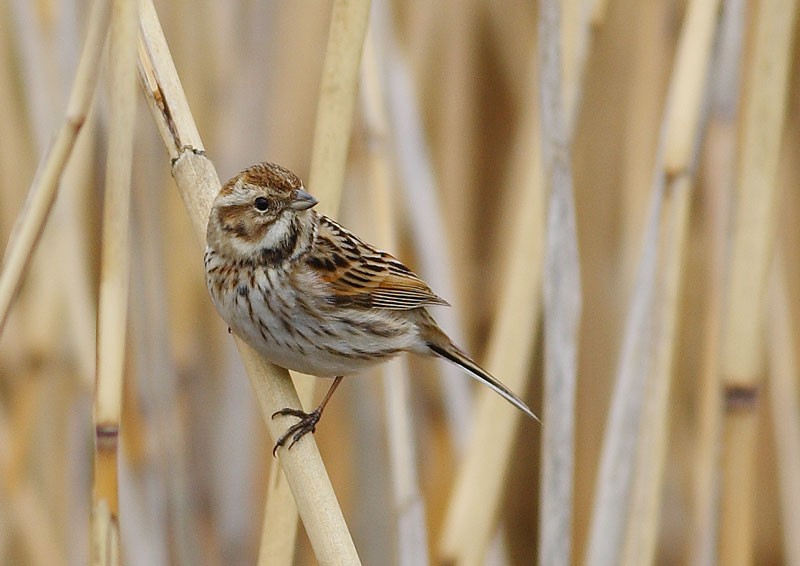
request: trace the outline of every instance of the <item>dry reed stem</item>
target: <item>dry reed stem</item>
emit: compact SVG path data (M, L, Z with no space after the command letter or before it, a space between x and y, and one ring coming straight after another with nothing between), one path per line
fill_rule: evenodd
M589 28L581 7L572 1L560 4L554 0L541 0L539 5L538 45L539 65L539 97L545 193L549 193L544 264L544 382L539 521L540 527L539 562L548 565L567 564L571 562L573 499L575 407L578 328L581 311L580 273L572 179L572 133L580 92L584 56Z
M660 143L655 155L650 208L647 219L641 258L625 327L612 398L604 438L585 560L590 566L619 564L625 529L630 520L637 520L628 513L633 474L637 456L642 410L646 389L646 379L650 372L652 361L648 355L651 341L659 338L659 320L653 318L653 308L659 303L656 292L661 231L660 222L663 217L666 175L664 168L664 154L668 136L674 136L672 140L683 141L685 134L670 134L672 98L678 87L675 77L681 74L676 72L672 77L665 115L661 125Z
M175 215L154 204L165 197L163 184L155 179L162 176L156 167L135 173L137 188L133 195L134 234L130 310L131 351L135 356L131 364L135 370L135 377L127 382L125 414L126 461L134 471L136 492L123 503L128 526L137 522L129 516L137 511L142 523L137 534L138 550L147 557L168 553L176 564L202 564L202 549L198 544L200 524L194 513L191 485L193 478L188 472L189 441L197 431L192 428L191 435L182 415L183 388L180 383L170 332L169 290L167 286L165 268L183 270L182 266L173 266L174 255L164 255L164 241L174 235L169 228L181 224L175 221ZM156 138L151 138L152 150L162 151ZM144 545L150 545L150 550L141 550Z
M169 153L170 159L174 161L188 149L200 153L205 151L198 131L190 110L156 12L151 0L139 0L140 19L139 68L140 79L145 89L145 97L153 113L157 127ZM201 241L205 240L206 218L198 218L194 215L190 215L195 233L202 236ZM209 212L215 194L210 194L197 204Z
M703 318L707 320L699 372L698 397L698 427L695 447L693 451L691 525L688 563L694 566L714 566L716 551L718 487L719 436L721 429L721 404L719 398L717 371L721 316L722 276L723 252L725 246L724 219L725 200L723 194L727 195L732 176L718 173L726 170L721 164L730 162L733 154L733 128L711 121L707 135L707 153L713 154L704 168L707 192L712 195L712 201L705 210L716 213L710 215L709 228L711 260L709 270L711 274L708 290L709 300L702 313Z
M760 390L763 384L763 310L768 271L773 258L774 239L779 196L777 170L788 92L788 72L792 62L792 40L795 30L796 0L764 0L756 5L750 58L745 71L739 120L739 145L737 169L737 199L734 216L720 361L720 378L724 393L725 413L724 418L720 539L719 561L724 564L750 564L753 558L754 470Z
M643 252L626 327L602 454L588 544L585 559L587 564L608 565L619 564L624 550L635 563L641 556L650 556L654 550L662 460L666 439L666 417L676 304L683 243L685 238L688 190L687 181L680 179L689 174L699 133L698 119L716 11L713 0L705 3L701 0L688 10L681 32L681 49L675 61L662 126L662 143L655 157L651 203ZM657 420L644 439L640 434L644 403ZM640 452L647 440L657 445L646 447L653 459L646 460ZM631 497L646 517L640 526L641 516L631 511ZM665 258L664 269L659 269L659 261ZM634 487L641 490L631 494Z
M18 291L21 280L26 271L52 207L59 185L59 180L70 157L76 141L87 115L96 84L100 58L108 26L109 4L108 0L97 0L93 5L88 27L87 38L81 57L63 123L49 149L42 159L25 204L18 217L8 243L0 276L0 334L3 330L11 305Z
M339 207L352 129L362 50L369 22L370 0L336 0L332 6L329 34L320 87L309 177L307 185L319 200L319 211L335 219ZM287 485L274 467L270 472L271 497L266 498L263 529L273 531L273 522L291 526L271 535L273 541L269 547L263 547L258 559L261 565L278 563L272 553L280 551L280 563L290 563L292 557L289 550L295 546L297 520L287 522L287 514L296 516L297 510L286 495ZM296 378L295 383L302 406L307 407L313 402L315 380Z
M418 468L416 464L416 446L412 416L413 412L411 398L412 386L409 380L409 368L406 358L398 358L388 362L379 369L383 384L388 449L392 491L392 518L395 522L396 534L395 556L398 564L402 566L423 566L428 564L429 548L426 518L426 505L420 490Z
M119 508L118 457L123 376L125 362L130 260L129 236L130 192L133 150L133 137L136 103L135 79L137 23L137 8L135 0L113 0L109 36L110 92L109 111L113 118L109 133L106 183L104 192L98 320L97 364L94 403L95 452L93 486L93 522L101 521L107 507L112 525L119 525ZM116 552L101 545L110 539L104 538L92 542L93 563L106 564L105 557ZM96 526L91 531L96 534Z
M92 276L93 271L89 255L89 242L94 241L90 227L82 218L82 212L89 208L92 197L92 177L96 160L98 156L95 150L98 144L96 111L91 110L88 114L80 135L76 141L72 155L61 176L60 184L61 204L55 210L56 215L51 221L61 229L54 231L57 249L50 256L54 264L52 272L63 274L63 301L68 314L68 331L69 348L74 354L78 374L87 391L93 387L93 377L96 358L96 299Z
M689 3L678 46L665 117L667 134L664 151L663 175L666 181L659 239L661 243L657 294L652 313L655 329L645 396L637 452L637 460L629 516L623 549L624 563L632 565L654 562L660 514L663 471L668 442L668 413L677 325L681 305L679 300L687 238L690 193L695 166L697 146L702 130L699 118L702 104L706 96L713 41L717 27L718 0L700 0Z
M480 77L479 66L478 34L486 3L479 0L440 0L431 15L433 37L428 49L436 51L440 62L427 72L428 85L420 83L421 100L427 111L436 116L438 134L445 143L432 153L443 210L448 211L444 217L450 241L459 243L448 250L452 273L458 274L456 290L463 306L480 302L478 271L473 269L477 256L478 233L474 221L478 216L478 192L476 185L478 177L479 143L482 133L478 128L480 112L478 93L472 86ZM463 308L459 314L468 341L474 331L477 312ZM460 13L454 21L450 18L454 12ZM416 76L426 76L418 71ZM449 25L456 20L458 25Z
M9 63L15 59L16 42L10 12L11 7L9 2L3 2L0 6L0 97L4 102L0 107L0 129L7 134L0 137L0 170L4 171L0 185L0 239L7 241L17 213L22 203L19 187L25 187L30 185L29 171L33 170L35 166L33 145L26 116L26 102L15 87L18 83L19 69Z
M777 458L777 464L781 494L781 512L785 559L787 564L800 565L800 516L796 506L800 499L800 409L798 379L800 368L795 347L795 334L796 318L792 317L793 311L788 292L783 253L777 253L770 278L769 314L767 330L768 340L769 388Z
M298 521L297 508L291 490L281 467L274 465L270 467L259 553L259 566L285 565L290 566L294 561Z
M91 566L119 566L121 562L119 522L114 518L106 500L101 500L94 508L92 514L91 545Z
M378 371L382 374L389 453L389 466L393 491L394 515L397 522L397 564L409 566L428 564L428 541L425 518L425 506L420 491L416 461L408 366L405 359L396 359L382 366ZM391 189L393 170L390 155L390 137L385 88L386 82L382 81L381 70L385 68L385 54L376 43L376 25L367 36L362 71L361 91L369 166L369 181L372 206L375 244L384 249L397 249L398 245L392 209Z
M676 54L670 88L666 118L668 131L664 152L664 174L671 179L691 172L694 163L700 126L700 117L706 90L708 72L712 56L712 44L717 28L720 0L693 0L687 6Z
M331 22L318 104L311 163L308 185L320 201L320 211L332 217L336 217L342 188L358 87L359 71L362 50L369 20L370 0L334 0L331 16Z
M560 12L559 21L559 34L553 36L553 40L559 43L560 49L559 60L557 64L560 77L560 84L558 88L561 94L560 104L562 117L558 119L564 122L563 130L565 134L571 138L574 131L574 124L577 118L580 105L586 56L588 47L592 37L590 23L592 5L588 0L564 0L556 6ZM540 1L539 7L541 15L544 3Z
M10 10L15 26L19 31L16 38L17 54L27 80L23 83L24 95L28 102L24 105L28 122L35 147L39 151L44 151L49 141L52 125L55 121L58 102L59 85L57 65L54 55L55 44L42 33L47 29L47 19L42 12L38 11L34 3L28 2L13 2Z
M647 373L645 346L652 331L651 325L650 308L653 303L653 294L658 246L658 221L662 204L660 194L663 188L663 178L658 177L653 191L654 196L648 216L647 231L645 235L644 251L637 275L637 280L626 323L620 356L603 443L600 465L597 478L585 563L593 566L617 564L626 517L627 503L635 453L642 401L644 393L644 377Z
M544 201L538 118L530 107L520 131L518 156L520 160L514 169L524 187L514 210L516 216L507 220L512 224L510 246L499 295L497 315L492 328L485 367L518 393L526 390L538 329L541 278L544 249L543 233L531 230L544 226ZM460 564L479 564L483 561L501 503L501 496L516 429L521 413L511 408L504 400L488 389L482 388L478 396L474 418L473 434L456 477L443 525L440 546L440 558Z
M677 338L676 332L680 310L680 296L687 237L692 179L685 173L671 181L667 188L661 223L660 271L658 275L658 300L653 306L653 316L658 326L653 347L651 365L644 394L641 422L636 451L636 460L624 537L620 551L622 565L654 564L659 523L661 516L661 497L663 489L663 472L669 438L669 401L673 369L673 359Z
M711 566L717 563L716 556L718 525L719 458L722 415L718 379L719 353L728 225L734 174L729 164L735 161L736 117L741 67L742 35L745 19L744 0L727 0L722 7L717 56L713 66L713 96L710 106L711 115L705 142L702 178L709 198L702 201L705 205L703 217L707 219L710 257L709 270L711 274L708 290L709 299L701 317L707 321L701 361L698 408L699 423L693 461L691 538L688 561L695 566Z
M629 299L634 281L636 266L641 254L641 236L645 228L647 206L652 196L650 192L655 156L659 140L659 130L662 122L669 77L673 63L671 47L673 39L664 29L663 22L672 15L669 1L660 0L655 2L637 3L633 13L636 23L636 28L633 33L633 53L632 68L629 73L631 86L628 92L631 102L624 111L621 157L622 175L621 183L622 209L622 281L624 286L619 295L622 300Z
M299 441L292 450L282 449L279 453L279 459L294 497L295 503L319 563L324 565L361 564L317 447L310 435L305 435L313 441ZM286 429L286 419L270 419L272 414L284 407L301 407L298 396L286 371L266 361L237 337L236 342L248 374L255 387L258 401L274 442ZM186 156L194 161L195 155ZM179 161L178 170L182 167Z
M221 184L212 164L202 153L202 145L153 6L149 0L142 0L142 31L144 44L140 50L140 72L148 101L173 162L173 175L192 222L198 241L203 242L211 206ZM307 435L290 450L279 450L279 459L318 561L322 564L359 564L357 554L312 435ZM275 440L285 431L286 419L272 419L271 414L285 407L300 407L300 402L286 370L268 363L237 337L236 342L271 436Z
M392 144L396 155L396 169L411 228L411 233L421 272L434 290L449 301L453 307L437 313L437 320L456 343L463 343L459 322L460 302L456 289L453 266L442 261L442 258L452 258L450 240L445 224L427 140L408 63L396 42L394 30L382 3L375 8L381 8L375 19L375 36L381 40L384 57L387 84L386 88ZM473 405L469 380L464 377L463 370L442 360L438 364L443 401L450 431L457 454L463 454L469 438Z

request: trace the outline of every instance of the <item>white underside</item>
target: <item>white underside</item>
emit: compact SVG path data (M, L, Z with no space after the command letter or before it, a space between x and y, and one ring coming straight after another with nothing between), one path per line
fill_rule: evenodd
M256 274L257 290L249 292L249 299L239 294L235 288L219 295L208 285L217 310L233 331L271 362L285 368L320 377L352 374L364 368L386 361L387 357L366 357L365 353L393 350L426 352L427 348L419 336L416 325L405 316L386 310L332 309L322 317L309 315L302 306L303 302L324 309L331 309L324 300L326 283L317 279L309 272L298 285L289 286L287 275L270 268L265 268ZM386 337L376 335L368 330L373 325L383 325L388 323L400 326L401 331L396 335ZM303 289L303 300L298 300L294 287ZM291 332L283 322L284 316L290 320ZM284 314L279 317L274 313L279 310Z

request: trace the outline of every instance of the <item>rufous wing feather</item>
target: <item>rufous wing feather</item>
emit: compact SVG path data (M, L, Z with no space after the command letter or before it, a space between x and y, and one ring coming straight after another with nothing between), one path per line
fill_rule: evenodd
M446 301L437 296L417 275L388 253L381 251L362 241L327 217L321 216L319 232L314 247L306 261L331 288L331 301L337 304L396 310L407 310L432 305L449 305Z

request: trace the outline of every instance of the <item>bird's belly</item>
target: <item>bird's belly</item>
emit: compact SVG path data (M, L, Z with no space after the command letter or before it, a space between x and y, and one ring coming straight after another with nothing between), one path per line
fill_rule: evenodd
M225 293L212 293L217 309L233 331L268 360L282 367L311 375L326 377L350 374L386 360L403 351L416 349L420 341L416 325L401 313L377 309L347 309L328 305L319 297L298 294L284 289L277 291L274 287L266 289L259 285L247 292L235 290Z

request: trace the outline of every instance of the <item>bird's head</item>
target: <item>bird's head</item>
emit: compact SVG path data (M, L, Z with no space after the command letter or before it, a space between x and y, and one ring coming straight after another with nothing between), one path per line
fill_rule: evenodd
M266 261L274 263L297 256L309 245L313 237L317 220L315 212L309 210L319 202L305 191L301 180L292 172L278 165L265 162L250 167L229 180L221 189L213 204L207 230L207 244L218 253L237 259L253 259L260 256Z

